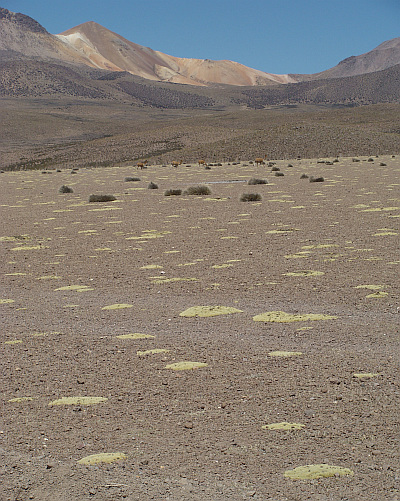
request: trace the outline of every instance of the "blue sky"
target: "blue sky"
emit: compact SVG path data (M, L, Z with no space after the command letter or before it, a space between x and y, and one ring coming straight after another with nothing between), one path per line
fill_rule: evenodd
M280 74L287 73L314 73L330 68L346 57L368 52L384 41L400 36L400 0L116 0L112 1L84 0L0 0L1 7L33 17L51 33L56 34L87 21L94 21L134 42L174 56L215 59L229 59L263 71Z

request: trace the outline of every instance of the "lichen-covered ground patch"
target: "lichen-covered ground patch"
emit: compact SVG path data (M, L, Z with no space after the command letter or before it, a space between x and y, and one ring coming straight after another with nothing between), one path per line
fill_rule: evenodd
M325 464L312 464L310 465L300 466L294 469L285 471L284 473L284 477L289 478L293 480L310 480L322 478L331 477L353 476L354 472L347 468Z
M75 396L73 397L63 397L59 399L53 401L48 404L50 406L76 405L94 405L105 402L109 399L104 397L84 396Z
M78 464L91 466L92 465L97 465L103 463L108 464L127 459L127 455L123 453L117 452L119 453L102 453L90 455L78 460Z
M179 314L179 316L186 317L210 317L214 316L231 314L236 313L240 313L243 311L233 307L219 306L195 306L187 309Z
M267 312L254 316L252 320L259 322L269 322L286 323L303 321L307 321L328 320L334 319L338 318L335 316L320 314L292 314L286 313L282 311L270 311L272 312Z
M292 430L301 430L306 425L299 423L281 422L279 423L273 423L265 425L262 426L262 429L273 430L291 431Z
M169 364L164 368L176 371L178 371L191 370L206 367L209 365L206 363L199 362L185 361L180 361L182 362L171 363L173 364Z
M133 305L124 303L116 303L114 304L108 305L103 307L102 310L117 310L131 308L133 307Z
M168 349L164 349L156 348L157 349L152 349L141 351L137 351L137 356L142 357L144 357L148 355L164 353L168 353L169 351Z
M282 351L278 350L278 351L267 352L270 357L284 357L282 358L289 357L294 357L299 356L303 354L302 352L286 351Z

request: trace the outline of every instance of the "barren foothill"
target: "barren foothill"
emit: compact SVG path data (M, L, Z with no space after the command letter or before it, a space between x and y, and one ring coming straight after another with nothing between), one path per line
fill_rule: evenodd
M134 164L98 169L29 170L0 173L2 216L1 248L2 380L0 441L2 500L78 501L127 499L260 500L396 500L399 496L398 400L399 392L399 183L400 161L396 151L378 155L369 153L353 157L286 158L268 157L285 176L275 177L268 163L257 167L250 159L213 165L209 171L195 164L177 166L154 164L139 172ZM212 195L165 196L164 191L206 184ZM88 203L91 194L114 194L116 201ZM260 202L240 202L242 193L260 193ZM269 184L247 185L250 178L265 178ZM302 174L324 178L324 182L310 183ZM58 193L61 186L71 186L73 193ZM132 174L140 181L124 182ZM159 189L146 189L153 181Z

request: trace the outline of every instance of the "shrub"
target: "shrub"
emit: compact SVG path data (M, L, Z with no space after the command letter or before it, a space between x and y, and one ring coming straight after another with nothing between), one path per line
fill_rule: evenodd
M158 185L155 183L154 182L150 182L147 188L150 189L158 189Z
M253 178L251 178L248 182L247 184L250 185L257 185L268 184L268 181L263 179Z
M300 177L300 179L306 179L310 177L307 175L307 174L303 173Z
M360 162L360 159L356 158L354 158L353 157L352 162Z
M169 189L171 190L167 190L164 192L164 196L177 196L182 194L182 190L180 189Z
M209 195L211 194L211 190L207 187L209 186L201 185L197 185L199 186L193 186L186 189L184 193L186 195L199 195L197 196L204 195Z
M280 168L276 166L272 166L271 170L272 172L276 172L280 171Z
M280 177L284 176L284 173L282 172L275 172L275 176Z
M138 177L125 177L124 181L127 182L134 182L142 180Z
M324 182L324 178L322 176L318 177L311 176L309 179L309 182Z
M106 202L115 201L116 199L116 197L112 195L99 195L92 194L89 198L89 202Z
M262 199L261 195L257 193L249 193L247 194L242 194L241 198L240 196L240 201L245 202L250 202L261 201Z
M73 189L72 188L65 185L62 185L59 189L59 193L73 193Z

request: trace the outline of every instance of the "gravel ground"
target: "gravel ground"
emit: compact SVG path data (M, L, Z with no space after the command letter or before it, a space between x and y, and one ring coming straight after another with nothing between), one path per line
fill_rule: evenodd
M151 166L141 172L132 167L54 171L4 172L0 177L2 208L0 309L2 321L0 456L1 500L79 501L94 500L197 500L342 501L399 500L400 488L398 408L399 388L399 157L325 159L278 160L279 177L266 165L259 167L247 162L210 168ZM291 479L288 472L304 465L339 466L333 477ZM163 196L166 189L181 189L207 183L211 196ZM113 194L114 202L88 203L89 194ZM240 202L242 193L260 193L261 202ZM196 362L192 369L177 371L173 363ZM203 316L182 316L190 308L201 306ZM269 184L250 186L246 183L252 177L267 179ZM312 183L300 175L324 176L324 182ZM62 184L71 187L74 193L57 193ZM139 176L140 182L124 182L126 176ZM278 423L288 423L285 429L274 429ZM160 188L147 190L150 180ZM79 462L88 456L93 464ZM106 453L116 456L90 456Z

